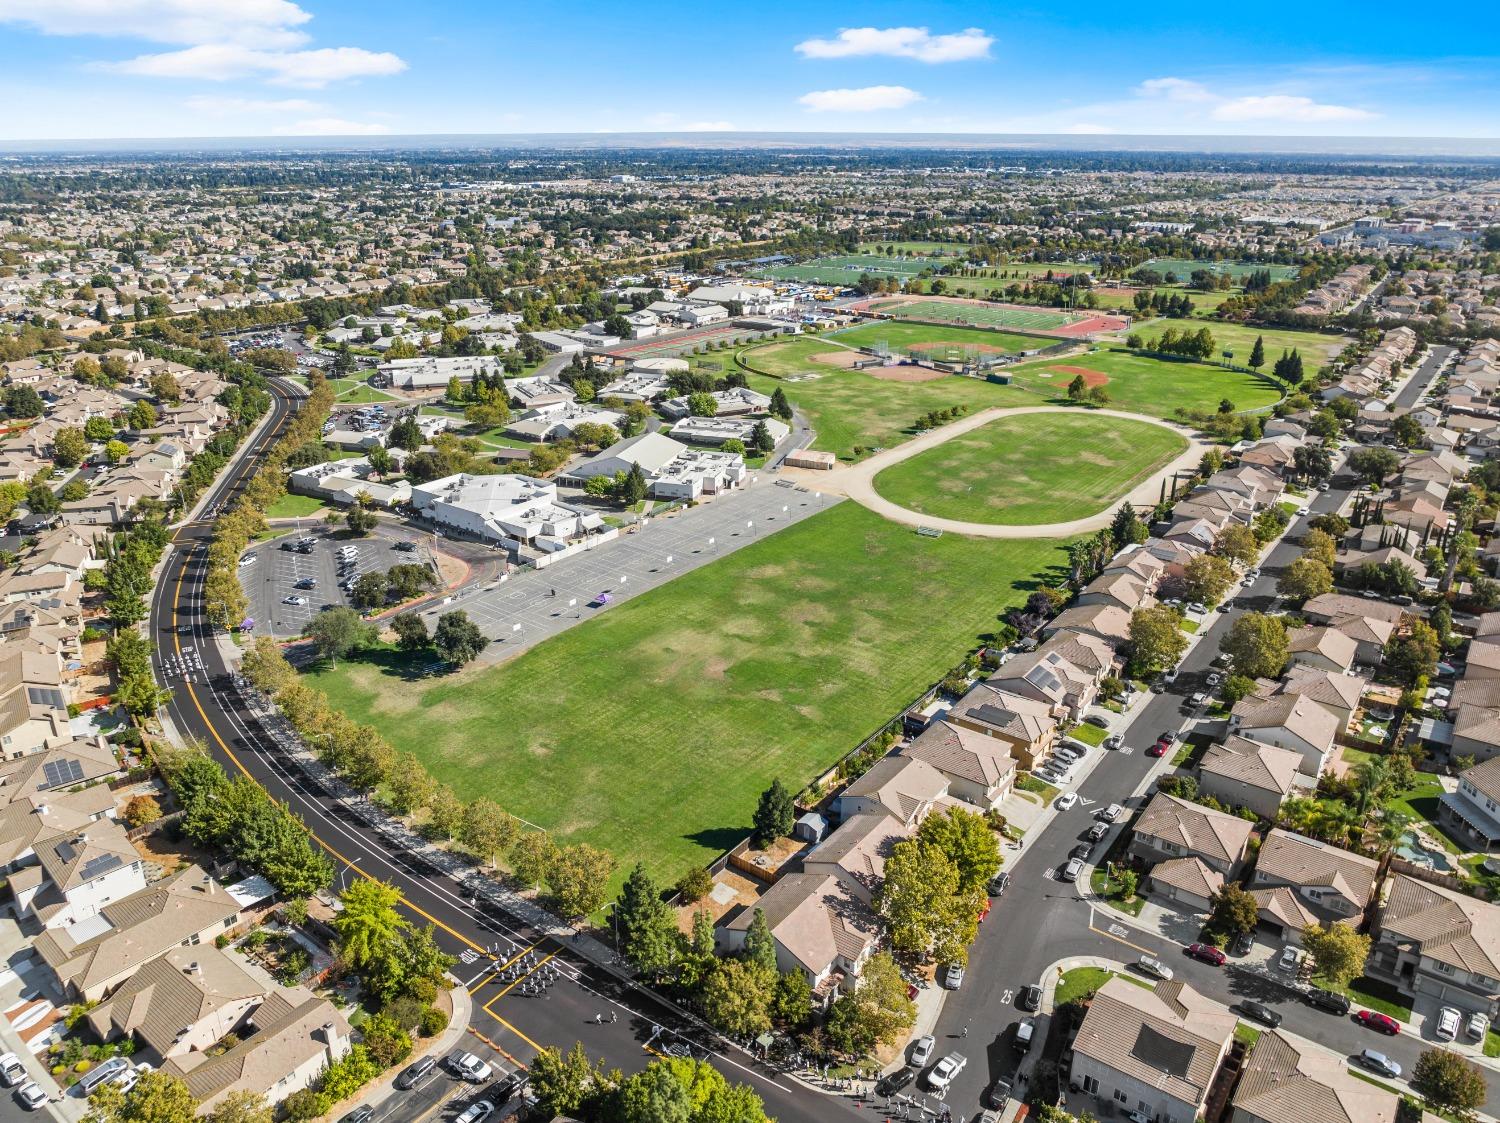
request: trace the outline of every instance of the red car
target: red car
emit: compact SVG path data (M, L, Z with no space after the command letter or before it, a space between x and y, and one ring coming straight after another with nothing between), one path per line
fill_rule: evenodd
M1159 740L1146 750L1147 755L1154 757L1163 757L1167 752L1170 747L1170 743L1163 740Z
M1400 1024L1394 1019L1387 1015L1369 1010L1359 1010L1355 1020L1366 1027L1394 1037L1400 1033Z
M1216 947L1207 944L1195 943L1186 947L1186 954L1201 961L1214 966L1223 966L1226 961L1226 954Z

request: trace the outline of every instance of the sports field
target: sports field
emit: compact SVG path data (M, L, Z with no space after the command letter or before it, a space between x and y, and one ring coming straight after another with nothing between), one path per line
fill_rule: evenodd
M803 336L745 349L743 353L746 361L758 371L777 376L794 376L811 372L817 373L829 371L831 360L851 354L851 349L822 341L815 337Z
M842 286L853 285L861 274L880 276L912 277L943 264L928 258L890 257L883 254L857 254L820 257L798 264L773 266L757 271L757 275L774 280L799 281Z
M1216 355L1226 349L1234 353L1234 362L1242 364L1248 362L1256 337L1263 337L1267 357L1265 370L1269 369L1284 350L1297 349L1305 360L1322 365L1338 354L1353 339L1349 336L1275 328L1267 328L1215 321L1189 321L1161 319L1134 324L1131 331L1145 335L1158 334L1167 327L1175 326L1180 331L1189 324L1193 330L1206 326L1215 337Z
M1171 419L1177 409L1216 411L1221 401L1228 398L1238 411L1269 407L1280 399L1279 387L1270 380L1208 364L1167 361L1136 355L1122 349L1101 349L1088 353L1008 368L1015 383L1059 403L1067 403L1066 388L1073 378L1082 373L1089 385L1102 384L1109 395L1111 408Z
M1194 270L1205 269L1217 275L1227 275L1237 283L1254 272L1269 271L1272 281L1286 280L1296 276L1299 270L1296 266L1282 264L1187 260L1189 259L1151 259L1137 268L1147 268L1164 274L1168 272L1174 273L1180 281L1187 281Z
M980 541L953 535L927 540L852 503L843 503L581 624L504 665L434 679L406 678L402 658L392 650L377 662L344 661L312 676L334 705L358 721L376 723L396 747L412 752L463 798L485 795L568 842L585 841L608 848L621 862L616 885L637 859L674 881L690 865L704 863L746 836L759 793L776 777L797 791L924 689L995 625L996 614L1024 600L1040 577L1056 582L1066 560L1058 540Z
M1105 508L1187 448L1187 440L1170 430L1154 424L1080 412L1075 414L1034 414L998 419L879 472L873 486L885 499L922 514L973 522L1020 525L1060 522L1092 515Z
M860 252L867 254L876 253L884 255L888 247L894 246L896 254L907 256L920 255L952 259L965 256L970 248L966 243L950 243L930 241L901 241L893 242L878 242L862 243L859 247Z
M904 301L898 299L876 303L873 308L898 320L920 320L972 325L985 328L1013 328L1027 330L1049 331L1066 325L1078 318L1065 313L1041 309L975 304L956 301L934 300Z
M884 340L893 350L904 351L914 347L941 351L944 345L959 347L978 347L992 353L1012 353L1034 349L1047 344L1035 338L961 326L934 325L911 322L883 321L864 323L829 333L827 337L850 346L859 347L873 346Z

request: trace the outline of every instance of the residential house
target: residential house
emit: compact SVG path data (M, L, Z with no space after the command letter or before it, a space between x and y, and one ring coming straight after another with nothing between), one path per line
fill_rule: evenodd
M1278 1030L1263 1031L1254 1045L1234 1090L1227 1123L1397 1123L1402 1116L1400 1095L1353 1074L1344 1056L1303 1039L1284 1035ZM1421 1123L1436 1123L1436 1117L1423 1111Z
M843 882L854 896L868 906L883 880L885 863L896 843L911 837L915 828L884 812L863 812L845 819L837 829L803 858L803 873L832 875Z
M903 755L924 761L939 773L947 782L947 795L985 810L998 805L1013 789L1018 765L1003 743L971 729L937 719L904 750Z
M828 872L784 874L757 902L755 908L764 912L775 945L778 969L783 972L800 971L816 993L826 997L836 990L853 991L864 964L877 946L881 927L864 902L843 878ZM742 950L755 910L747 906L716 931L720 950L732 952Z
M1494 851L1500 844L1500 758L1490 757L1462 772L1456 792L1446 793L1440 798L1439 819L1459 840L1465 842L1469 849L1482 852ZM1492 714L1487 720L1496 723L1496 715Z
M1052 704L981 683L972 687L945 715L945 722L1000 740L1023 769L1032 769L1051 752L1057 738L1057 724Z
M1070 1083L1121 1113L1135 1111L1158 1123L1191 1123L1203 1114L1210 1090L1233 1041L1237 1016L1180 981L1163 982L1148 991L1121 977L1112 977L1096 992L1074 1040Z
M948 782L941 773L924 760L902 755L884 757L844 790L836 801L837 813L841 822L862 814L882 814L892 816L899 822L912 827L917 826L948 791Z
M1283 802L1296 789L1301 755L1294 751L1260 743L1234 734L1222 743L1210 746L1199 764L1198 791L1227 806L1248 809L1264 820L1274 821Z
M1385 882L1381 905L1371 928L1373 942L1366 973L1395 984L1406 996L1427 998L1433 1004L1454 1005L1464 1012L1479 1011L1494 1019L1500 1009L1500 906L1394 871Z
M1500 708L1469 704L1458 705L1453 712L1452 733L1450 752L1453 757L1470 756L1477 762L1486 762L1500 755ZM1471 650L1478 645L1471 645Z
M1384 646L1396 632L1402 618L1402 609L1398 606L1371 599L1331 593L1312 598L1303 605L1301 613L1310 623L1331 626L1347 635L1356 641L1356 663L1377 667L1383 659Z
M9 759L72 741L66 689L62 685L62 672L58 657L8 644L12 650L0 649L0 756Z
M1136 822L1129 852L1149 864L1195 855L1211 868L1228 877L1234 876L1245 856L1254 825L1237 816L1222 812L1157 791Z
M1305 776L1315 778L1320 775L1341 725L1335 714L1311 698L1298 694L1278 693L1270 697L1251 695L1234 704L1229 721L1229 730L1249 739L1298 752L1302 759L1300 770Z
M1306 626L1290 630L1288 636L1291 659L1294 666L1305 666L1336 673L1346 672L1353 666L1357 650L1357 644L1353 637L1335 628L1323 626Z
M1150 871L1146 890L1168 901L1196 912L1209 912L1212 907L1212 899L1225 885L1225 877L1220 871L1209 866L1195 855L1158 862Z
M1127 571L1116 571L1102 573L1080 591L1073 602L1078 605L1110 605L1131 612L1138 608L1149 607L1155 603L1149 583Z
M1076 722L1085 708L1095 700L1101 680L1113 670L1114 650L1097 637L1085 633L1059 632L1033 652L1017 655L1000 668L986 681L991 687L1054 705L1059 715Z
M1131 612L1115 604L1100 604L1086 605L1076 604L1066 608L1043 627L1043 638L1050 638L1060 632L1070 631L1092 636L1116 647L1128 642Z
M1359 924L1376 888L1379 865L1377 861L1280 828L1273 828L1264 839L1248 887L1251 891L1285 888L1295 893L1301 906L1321 923ZM1296 940L1303 924L1299 924L1295 930L1282 932L1283 938Z
M1280 693L1289 695L1296 694L1311 699L1329 711L1338 721L1337 733L1348 728L1368 684L1364 676L1294 664L1288 671L1279 689Z
M96 916L110 903L127 897L146 888L144 865L121 826L105 815L74 832L36 839L31 846L37 865L24 865L9 878L18 914L23 920L34 920L46 928L69 928Z

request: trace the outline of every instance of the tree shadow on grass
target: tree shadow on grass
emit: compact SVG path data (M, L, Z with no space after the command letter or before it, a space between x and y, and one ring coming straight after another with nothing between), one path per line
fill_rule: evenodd
M737 845L753 831L753 825L735 826L709 828L681 836L686 840L717 853L723 853Z
M381 647L353 653L345 658L344 662L352 662L375 667L384 675L410 682L431 678L441 678L454 668L429 650L412 653L391 647ZM312 664L320 670L331 666L325 659Z

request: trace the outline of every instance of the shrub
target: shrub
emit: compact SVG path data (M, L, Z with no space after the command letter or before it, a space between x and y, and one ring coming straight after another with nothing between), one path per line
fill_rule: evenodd
M678 882L676 887L685 902L692 903L699 900L713 889L713 877L705 867L696 866L686 872Z
M447 1028L449 1021L448 1015L443 1011L434 1007L429 1007L421 1016L418 1025L418 1032L421 1037L428 1038L435 1036Z
M281 1110L284 1119L295 1123L305 1123L327 1113L333 1102L326 1096L310 1089L305 1088L288 1095L281 1103Z
M437 991L436 983L432 979L425 977L418 977L411 980L406 987L406 993L414 998L423 1005L429 1005L434 1001Z

